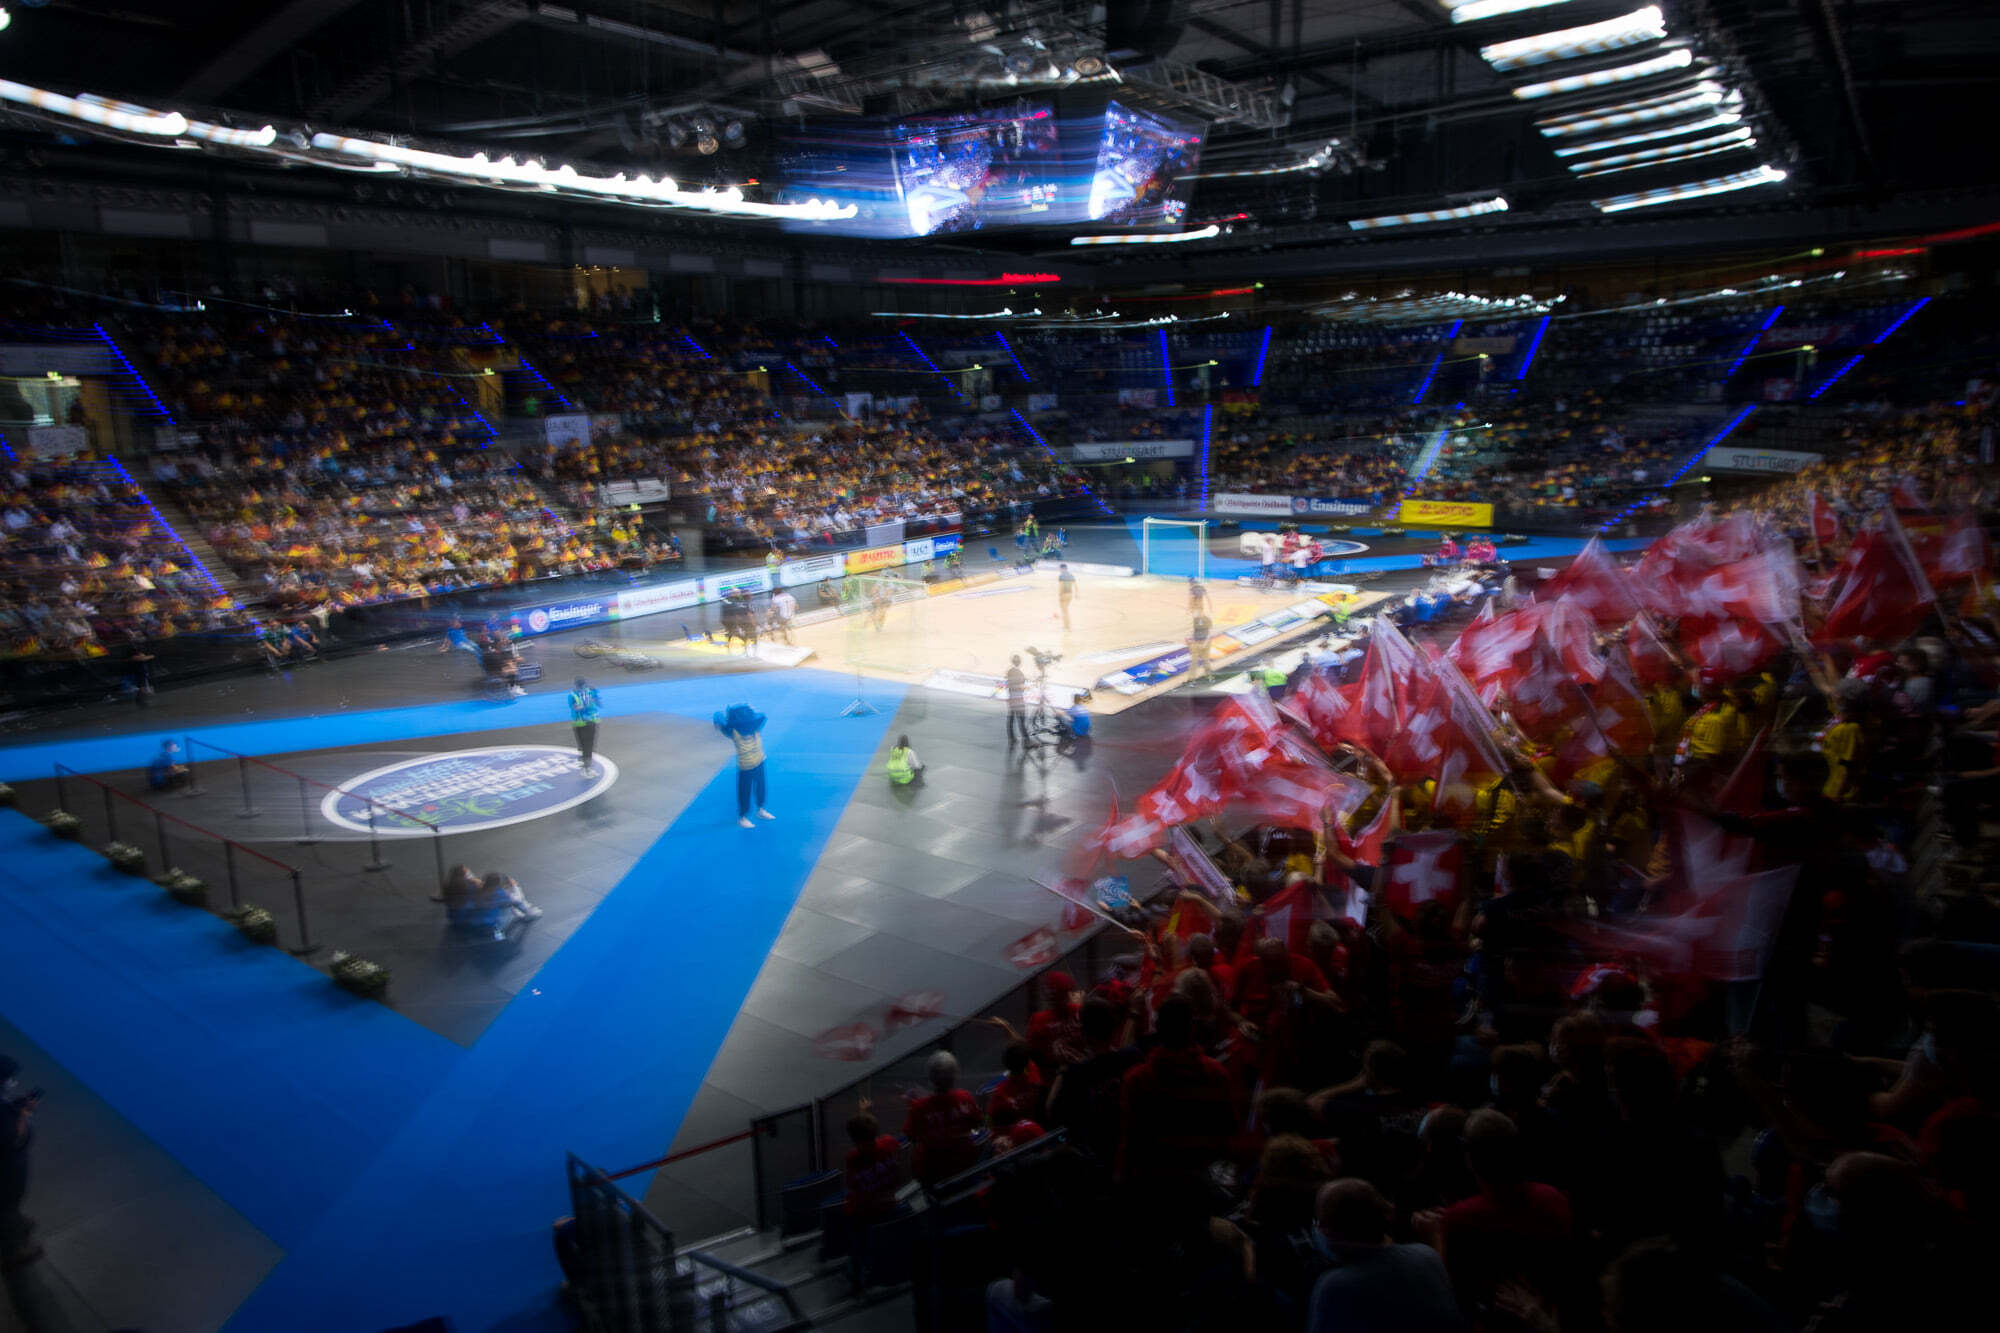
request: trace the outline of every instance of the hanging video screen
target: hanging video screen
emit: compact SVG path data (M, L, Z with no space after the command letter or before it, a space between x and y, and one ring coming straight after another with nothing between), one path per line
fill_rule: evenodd
M1051 220L1059 199L1059 127L1050 102L1025 102L897 122L892 132L895 178L909 223L905 235L922 236L967 232L992 227L1030 225Z
M1090 222L1138 227L1177 226L1184 221L1189 201L1189 187L1180 179L1196 170L1203 137L1201 126L1129 107L1113 100L1106 107L1095 168L1090 183L1087 212Z

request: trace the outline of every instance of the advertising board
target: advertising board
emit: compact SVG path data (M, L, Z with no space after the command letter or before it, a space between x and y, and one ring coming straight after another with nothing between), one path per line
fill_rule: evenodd
M1494 506L1490 503L1420 500L1404 500L1398 519L1403 524L1427 524L1468 527L1490 527L1493 522Z
M1290 517L1294 512L1293 497L1286 495L1271 495L1232 493L1219 493L1214 496L1212 506L1215 512L1223 514L1234 514Z

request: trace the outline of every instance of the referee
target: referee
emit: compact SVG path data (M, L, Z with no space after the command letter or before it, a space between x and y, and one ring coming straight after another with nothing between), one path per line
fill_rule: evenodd
M596 771L592 762L601 708L598 691L580 676L575 679L575 688L568 694L568 703L581 766L585 776L596 776Z

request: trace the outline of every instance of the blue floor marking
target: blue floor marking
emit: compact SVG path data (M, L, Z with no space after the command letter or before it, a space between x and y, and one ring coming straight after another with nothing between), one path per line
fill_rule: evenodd
M743 700L769 713L770 803L780 819L747 832L735 825L734 764L725 759L711 782L468 1051L378 1006L349 999L313 970L277 952L240 947L229 926L110 871L92 851L55 842L25 819L0 823L0 845L12 852L0 899L12 919L0 934L0 1010L289 1252L231 1322L232 1333L380 1327L444 1312L460 1331L569 1326L548 1304L557 1280L546 1228L567 1206L561 1172L565 1149L613 1167L655 1155L672 1138L794 903L894 717L904 686L805 669L604 688L605 717L662 711L701 719ZM503 705L451 704L195 728L195 734L254 754L568 721L560 691ZM55 759L79 767L131 767L151 747L130 736L13 747L0 764L37 776ZM858 694L882 710L857 719L837 715Z
M294 1249L238 1313L231 1331L377 1328L447 1312L458 1330L518 1329L554 1286L548 1226L568 1208L561 1166L565 1149L612 1168L652 1157L670 1140L891 720L904 689L870 680L861 690L882 712L839 720L837 710L858 691L850 679L827 675L803 689L794 672L783 695L767 701L770 802L779 820L746 832L736 825L734 765L726 766L466 1054L303 1244ZM705 714L746 694L738 684L691 709ZM548 1328L568 1327L550 1310Z
M37 1043L279 1245L297 1244L463 1051L454 1044L379 1005L347 997L315 970L278 950L244 943L233 927L204 911L179 906L147 881L116 873L94 850L55 839L25 816L0 815L0 906L8 918L0 934L0 1009Z
M145 767L160 739L193 737L252 757L337 746L381 744L534 725L561 726L560 743L568 744L567 690L543 690L507 702L472 700L363 711L346 711L227 723L196 722L117 736L48 740L0 749L0 781L50 777L55 762L86 773ZM703 718L733 702L782 694L790 683L818 677L852 682L849 675L808 670L714 674L671 681L599 686L605 719L658 711Z

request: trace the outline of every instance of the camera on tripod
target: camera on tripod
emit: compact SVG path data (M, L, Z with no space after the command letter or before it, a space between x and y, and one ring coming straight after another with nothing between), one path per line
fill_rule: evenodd
M1062 654L1045 652L1029 645L1027 652L1033 660L1039 674L1046 674L1049 666L1062 660Z

